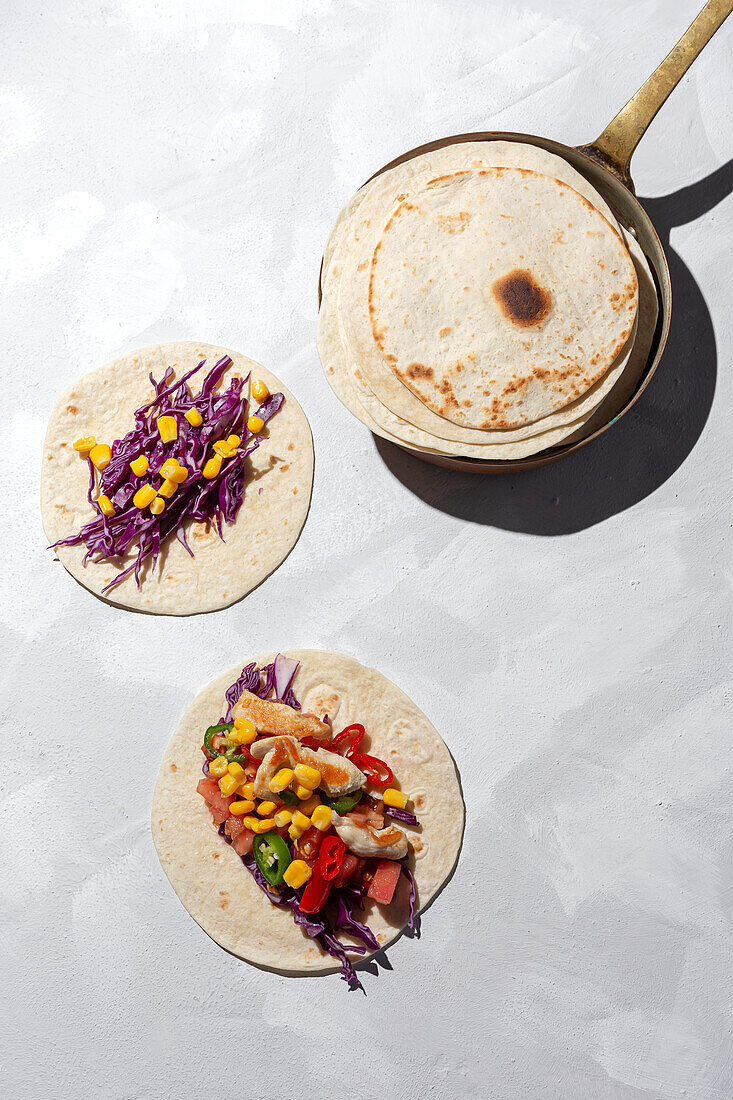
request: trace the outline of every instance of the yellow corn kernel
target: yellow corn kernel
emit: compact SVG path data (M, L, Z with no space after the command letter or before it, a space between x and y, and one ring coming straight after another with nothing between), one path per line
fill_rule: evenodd
M187 480L189 473L188 468L177 462L175 471L170 475L169 480L173 481L174 483L181 484Z
M96 446L96 439L92 436L87 437L82 437L76 440L73 444L73 449L77 451L81 456L86 457L90 454L91 450Z
M232 434L227 437L227 443L234 449L238 448L241 443L241 439L237 434Z
M219 781L218 785L222 793L226 796L234 794L238 786L238 780L234 777L226 773Z
M289 786L293 779L294 775L293 771L288 768L281 768L271 779L269 783L269 790L274 793L279 793Z
M274 830L277 827L274 818L266 818L257 822L257 827L252 830L255 832L261 834Z
M330 827L332 814L331 808L322 804L314 810L311 820L313 826L320 830L325 832Z
M300 839L303 834L305 830L299 828L291 823L288 830L288 833L291 839L296 841Z
M234 716L234 724L236 728L245 729L249 731L256 732L256 728L254 724L250 719L239 714Z
M257 738L257 732L253 723L248 720L244 720L241 725L235 725L233 729L228 733L228 738L232 744L239 745L249 745Z
M269 395L269 391L267 385L261 380L256 380L251 385L251 394L258 403L262 403Z
M292 819L292 825L304 831L310 827L311 823L310 819L298 809L296 809L293 814Z
M196 408L193 408L184 414L188 422L194 427L198 427L203 423L203 419L200 413Z
M290 823L292 819L292 810L287 808L283 808L273 815L277 827L280 828Z
M405 809L410 798L404 793L392 788L388 788L383 792L382 797L385 805L400 809Z
M158 470L158 475L164 479L169 479L177 483L177 479L175 475L178 469L178 461L174 458L167 458Z
M141 477L147 473L149 466L148 458L143 453L129 463L130 468L136 476Z
M241 794L243 798L250 799L254 799L254 782L246 782L248 783L241 784L239 789Z
M233 801L229 806L229 812L237 816L251 813L254 809L254 803L249 800L243 800L241 801Z
M315 793L311 793L311 797L301 802L298 808L302 813L309 817L311 816L313 812L321 803L319 796Z
M158 490L159 495L167 499L168 499L174 495L178 488L177 483L169 479L165 479Z
M177 439L177 422L174 416L166 415L162 415L157 418L156 422L161 441L165 443L171 442Z
M96 444L91 449L88 456L96 469L102 471L108 466L111 460L111 448L105 444Z
M302 801L310 799L312 793L310 789L299 784L294 787L294 792L297 798Z
M312 869L305 861L296 859L291 862L284 872L283 877L288 886L294 889L298 889L306 883L312 875Z
M261 817L269 818L277 810L278 804L272 801L262 801L257 808L257 814Z
M303 764L297 764L294 770L295 776L301 785L312 791L316 789L321 783L321 772L316 768Z
M243 823L247 829L255 833L259 825L259 822L257 818L249 816L243 818Z
M115 515L115 509L113 504L109 497L103 494L98 497L97 503L101 511L106 517L110 518Z
M253 435L257 435L261 433L264 427L264 420L256 415L253 415L248 418L247 425L248 429Z
M220 472L222 463L222 459L220 455L216 455L205 462L202 473L204 478L210 480L216 478Z
M214 442L213 447L213 452L224 460L233 456L236 450L226 440L221 439Z
M133 496L133 503L137 508L142 510L152 503L156 496L156 491L149 483L143 483Z
M209 771L210 775L217 779L227 774L228 765L225 756L216 756L209 764Z
M160 496L156 496L150 506L151 513L156 516L161 515L165 508L165 501Z
M244 769L239 762L234 761L228 764L228 773L237 779L238 784L245 781L245 774Z

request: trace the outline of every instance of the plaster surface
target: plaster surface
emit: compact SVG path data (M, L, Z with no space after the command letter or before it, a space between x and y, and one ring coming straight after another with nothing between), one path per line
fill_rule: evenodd
M202 0L10 0L5 4L0 91L0 267L4 451L0 545L3 766L0 787L2 1009L0 1091L5 1097L115 1098L229 1095L333 1097L337 1079L362 1098L729 1099L733 1094L733 888L731 686L731 310L733 25L722 29L659 114L632 163L637 187L671 248L676 310L669 350L644 398L624 421L569 461L536 473L483 480L435 470L376 440L336 402L321 373L314 344L319 256L338 210L364 178L405 149L448 133L490 128L542 132L573 144L593 139L673 44L695 13L695 0L535 0L531 4L438 0ZM262 972L223 953L183 911L160 869L149 835L150 800L160 757L182 711L205 683L248 654L291 645L342 649L391 676L437 724L460 766L468 815L464 849L453 880L423 917L420 940L402 939L363 977L365 997L334 977L294 979ZM317 481L302 539L279 571L243 602L218 614L178 620L117 611L78 586L45 547L37 500L44 429L55 398L75 377L130 347L189 336L238 348L277 372L300 399L315 433Z

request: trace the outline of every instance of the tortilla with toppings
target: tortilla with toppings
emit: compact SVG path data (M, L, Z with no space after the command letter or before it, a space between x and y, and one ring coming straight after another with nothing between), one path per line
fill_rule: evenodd
M296 542L308 513L313 477L313 444L308 422L296 399L271 372L239 353L207 344L180 342L152 346L127 354L81 379L59 400L50 419L44 449L41 486L43 527L66 569L89 590L121 606L155 613L183 615L223 608L246 595L282 563Z
M464 825L464 807L457 772L450 753L430 721L404 693L380 673L338 653L303 650L261 658L218 678L198 695L180 723L164 755L153 799L152 834L163 869L187 911L218 944L245 960L287 973L341 970L342 977L354 984L353 963L392 942L441 889L457 861ZM251 720L257 711L260 728Z

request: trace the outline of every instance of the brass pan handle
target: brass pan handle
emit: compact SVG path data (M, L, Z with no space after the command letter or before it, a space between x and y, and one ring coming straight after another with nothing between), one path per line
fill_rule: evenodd
M733 10L733 0L709 0L672 50L592 144L580 147L580 151L599 161L633 191L633 186L630 176L630 162L634 151L644 133L669 95L701 51Z

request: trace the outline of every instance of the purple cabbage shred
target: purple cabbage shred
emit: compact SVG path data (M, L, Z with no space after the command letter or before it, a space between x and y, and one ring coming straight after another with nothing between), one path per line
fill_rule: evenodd
M419 823L417 817L408 811L385 805L384 810L385 814L410 826L417 826Z
M410 914L407 926L408 930L419 938L419 925L416 918L416 912L417 892L413 872L409 869L406 860L401 861L402 872L408 880L410 890L409 905L409 910Z

